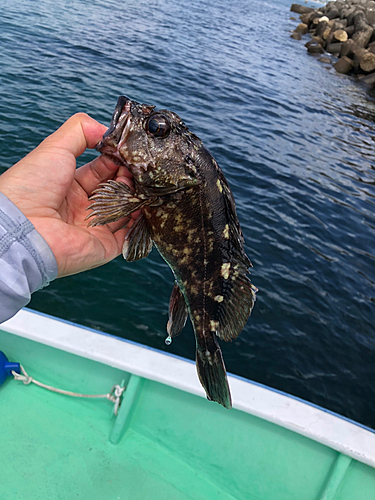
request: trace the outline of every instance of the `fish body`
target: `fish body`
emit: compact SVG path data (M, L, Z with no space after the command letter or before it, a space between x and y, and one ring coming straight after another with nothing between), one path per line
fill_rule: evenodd
M133 175L134 191L121 182L110 181L97 189L92 197L90 225L103 224L117 220L141 208L141 214L128 232L122 254L129 261L146 257L154 244L173 272L176 279L169 304L168 343L181 332L189 315L192 322L196 340L196 360L198 375L209 399L218 402L227 408L231 408L231 398L224 364L218 338L228 341L234 339L241 333L254 305L256 288L252 285L247 275L250 262L244 251L242 235L231 190L218 164L199 138L189 131L177 114L166 110L156 111L154 106L137 103L123 96L119 100L109 128L97 149L118 163L127 167Z

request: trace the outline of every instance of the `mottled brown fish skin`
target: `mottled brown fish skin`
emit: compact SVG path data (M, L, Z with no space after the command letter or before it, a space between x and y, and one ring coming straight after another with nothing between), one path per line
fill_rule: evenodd
M193 326L196 338L198 375L209 399L218 402L227 408L231 408L231 399L223 360L217 337L227 341L236 338L241 332L251 312L255 299L255 288L247 277L247 270L251 264L243 249L243 237L236 213L233 196L221 170L212 156L199 139L187 129L178 116L165 110L161 112L169 125L168 137L153 137L154 143L150 142L150 117L154 116L155 108L122 98L117 107L109 131L99 146L99 150L128 167L134 176L135 188L134 193L129 193L115 183L97 191L92 206L94 215L101 224L119 217L132 209L131 203L142 206L142 219L138 228L133 229L124 247L124 256L129 260L146 257L151 248L151 240L171 268L182 294L172 293L171 304L172 309L179 306L178 301L185 301ZM184 304L180 304L178 317L181 324L176 326L174 335L178 335L184 324ZM121 136L118 123L127 114L124 127L129 130ZM131 131L131 119L134 115L136 139ZM168 331L173 330L173 315L171 311ZM102 207L107 204L110 208L105 214Z

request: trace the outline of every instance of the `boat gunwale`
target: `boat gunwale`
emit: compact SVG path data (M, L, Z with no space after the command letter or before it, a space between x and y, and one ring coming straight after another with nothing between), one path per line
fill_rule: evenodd
M190 360L103 332L65 320L25 308L12 318L0 325L0 329L6 332L120 369L132 374L170 386L202 397L206 397L196 375L195 363ZM319 406L283 392L233 374L228 374L228 379L231 387L233 399L233 408L266 420L318 442L363 463L375 468L375 430Z

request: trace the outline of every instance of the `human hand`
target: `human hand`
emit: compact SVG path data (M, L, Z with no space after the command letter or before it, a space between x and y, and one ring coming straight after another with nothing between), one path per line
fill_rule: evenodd
M99 266L120 255L126 233L138 214L134 213L129 219L124 219L105 226L88 227L85 219L87 215L88 197L100 182L104 182L110 179L120 180L132 186L131 174L123 167L119 167L103 155L76 170L76 158L82 154L86 148L94 148L106 130L105 126L100 124L86 114L79 113L67 120L58 130L48 137L35 149L10 169L0 176L0 189L26 216L49 245L56 259L58 267L58 278Z

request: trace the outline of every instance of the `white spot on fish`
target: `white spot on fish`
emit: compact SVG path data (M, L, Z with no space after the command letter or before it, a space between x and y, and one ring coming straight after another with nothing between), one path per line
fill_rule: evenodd
M219 327L219 322L217 321L211 320L210 323L210 328L212 332L218 331L217 330Z
M219 191L221 194L223 190L222 185L219 179L217 181L217 186L219 190Z
M223 263L221 267L221 275L224 279L228 279L229 277L231 264L229 263Z
M214 298L215 301L221 303L224 299L225 298L221 295L216 295Z
M229 239L229 226L230 225L226 224L224 229L223 231L223 235L225 239Z

